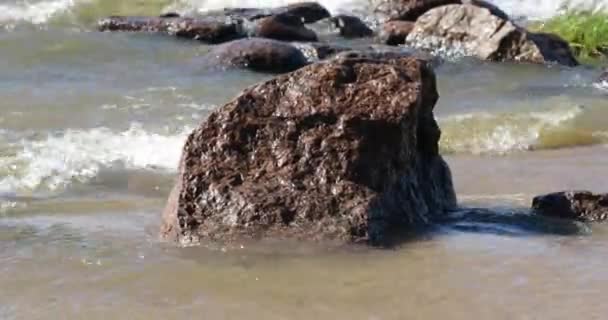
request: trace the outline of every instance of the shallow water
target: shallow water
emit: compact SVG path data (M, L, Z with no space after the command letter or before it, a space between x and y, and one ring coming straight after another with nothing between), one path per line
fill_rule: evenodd
M96 33L91 26L95 18L112 13L153 14L170 9L196 10L226 5L221 1L152 1L146 2L57 0L29 1L12 0L0 3L0 222L0 319L167 319L179 318L230 319L405 319L603 319L608 309L602 301L608 274L602 263L608 251L608 226L594 226L590 233L567 236L524 228L516 224L473 221L472 225L446 224L410 238L394 249L320 248L294 243L259 243L227 248L178 248L157 242L159 215L172 182L185 135L214 109L246 87L270 76L245 72L204 69L199 62L209 47L195 43L147 35ZM608 173L608 94L591 85L600 70L589 67L568 68L484 63L465 59L443 64L437 68L441 98L435 110L443 131L441 148L451 166L462 206L489 207L504 213L525 209L536 194L566 189L587 189L608 192L605 179ZM365 8L360 1L325 1L334 12ZM546 1L526 14L531 18L554 14L557 10ZM494 1L515 15L521 8L516 0ZM277 4L281 1L251 1L248 6Z

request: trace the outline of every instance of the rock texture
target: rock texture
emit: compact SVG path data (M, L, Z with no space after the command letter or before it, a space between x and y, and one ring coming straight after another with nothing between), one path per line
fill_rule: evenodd
M313 42L318 40L317 36L315 32L305 27L302 21L299 17L286 14L282 14L259 19L255 27L254 36L273 39L284 41L302 41Z
M339 29L341 36L347 38L358 38L369 37L373 36L374 32L360 19L358 17L346 15L338 15L331 18L331 20L335 27Z
M283 73L293 71L307 65L308 61L302 52L291 44L274 40L258 38L247 38L233 41L216 46L207 55L207 59L206 63L211 66L233 67L250 69L254 71L274 73Z
M429 10L446 5L457 4L468 4L488 9L492 14L505 20L509 19L508 15L497 7L483 0L377 0L371 2L375 4L375 11L388 20L415 21Z
M390 21L383 24L382 29L379 35L379 38L381 42L387 45L391 45L395 46L398 45L405 44L407 37L412 31L414 28L414 22L406 21Z
M101 31L120 31L160 33L172 35L183 38L194 39L213 44L221 43L247 36L244 32L240 21L228 19L204 18L184 18L171 14L166 17L151 17L115 16L100 20L97 27Z
M603 221L608 218L608 194L594 194L588 191L571 191L565 192L554 193L537 197L533 201L532 208L535 213L545 216L582 221L588 222Z
M447 48L468 56L475 56L483 60L502 61L508 60L535 63L544 63L551 62L573 67L578 64L567 43L557 36L553 35L531 33L493 14L487 9L471 5L447 5L430 10L418 18L412 31L406 41L414 45L434 50Z
M285 14L297 17L300 22L307 23L313 23L331 16L328 10L316 2L301 2L299 3L294 3L286 6L271 8L225 8L221 10L216 10L205 12L204 16L226 17L253 21L267 17L276 15Z
M244 90L237 98L212 113L209 118L190 134L184 146L178 178L163 215L162 236L188 245L203 240L231 241L251 237L287 237L314 240L331 240L385 244L392 231L428 222L457 205L449 168L438 153L439 129L433 115L433 108L438 98L434 73L425 63L413 58L382 60L348 58L315 64Z

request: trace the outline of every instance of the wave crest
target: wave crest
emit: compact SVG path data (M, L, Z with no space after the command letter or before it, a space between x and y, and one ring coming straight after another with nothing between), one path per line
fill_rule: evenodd
M440 145L442 152L449 153L496 154L503 154L515 151L523 151L539 149L548 149L597 144L608 142L606 133L577 124L577 120L584 116L587 109L580 106L569 108L556 109L540 112L501 113L497 114L482 112L451 116L438 120L443 133Z

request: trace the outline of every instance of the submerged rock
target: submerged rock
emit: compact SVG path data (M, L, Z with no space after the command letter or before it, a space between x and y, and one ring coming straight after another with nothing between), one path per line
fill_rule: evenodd
M446 5L457 4L467 4L488 9L492 14L505 20L509 20L509 16L497 7L486 1L482 0L375 0L375 12L383 16L388 20L415 21L421 16L432 9Z
M414 28L415 23L408 21L390 21L383 24L382 29L379 35L379 38L381 42L387 45L392 45L394 46L398 45L405 44L407 36L411 33Z
M254 36L273 39L284 41L300 41L313 42L318 40L317 36L315 32L305 27L301 19L295 16L284 14L263 18L258 20L255 29Z
M247 36L244 32L240 21L228 19L204 18L190 18L176 17L170 15L167 17L145 17L123 16L115 16L100 20L97 27L101 31L120 31L139 32L162 33L172 35L183 38L193 39L213 44L221 43Z
M304 23L313 23L320 20L331 17L330 13L327 9L316 2L301 2L297 3L290 4L282 8L283 12L294 16L300 17Z
M296 70L308 64L308 61L301 51L289 43L269 39L255 38L247 38L233 41L216 46L207 54L208 64L216 66L246 68L254 71L276 73L283 73Z
M532 208L535 213L545 216L589 222L608 220L608 194L594 194L588 191L569 191L567 192L560 192L536 197L533 201Z
M334 56L342 52L348 51L352 51L352 48L344 45L332 43L327 43L315 42L313 43L306 44L306 46L301 48L301 50L312 53L311 56L312 60L323 60Z
M369 37L373 36L374 32L360 19L358 17L346 15L338 15L331 18L331 22L338 28L342 37L349 38L358 38Z
M411 58L389 60L353 59L346 58L315 64L246 89L237 98L215 111L188 137L183 150L178 178L163 214L162 237L186 244L196 243L201 240L233 241L244 237L286 237L313 240L337 240L341 242L368 242L372 244L385 244L392 231L427 223L457 205L449 168L438 153L439 129L433 115L433 108L438 98L434 72L425 62Z
M430 10L418 18L412 31L406 41L411 44L433 50L445 48L459 52L463 55L474 56L484 60L499 61L508 60L535 63L543 63L552 62L568 66L574 66L579 65L571 51L567 42L555 35L531 33L509 21L492 14L490 10L472 5L447 5Z

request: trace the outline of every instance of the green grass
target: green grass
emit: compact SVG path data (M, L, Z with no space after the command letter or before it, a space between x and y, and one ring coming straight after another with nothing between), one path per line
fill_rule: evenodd
M557 34L569 42L580 61L595 62L607 60L608 48L608 13L603 13L575 10L567 10L564 14L557 16L545 21L538 23L531 27L532 30Z

